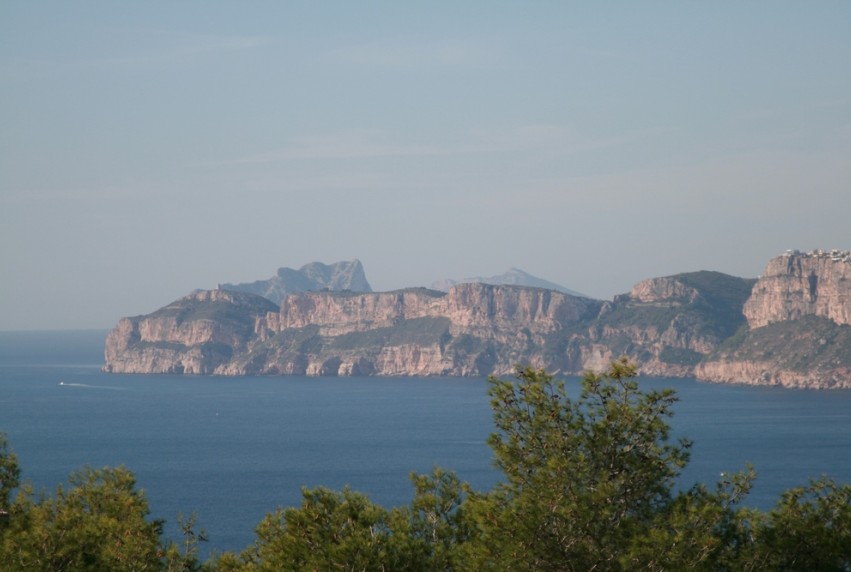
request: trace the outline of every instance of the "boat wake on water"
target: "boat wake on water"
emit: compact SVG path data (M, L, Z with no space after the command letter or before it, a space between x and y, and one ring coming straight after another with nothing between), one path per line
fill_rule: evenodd
M121 387L93 385L80 383L75 383L60 381L58 385L65 387L75 387L93 389L118 390L125 390L126 388Z

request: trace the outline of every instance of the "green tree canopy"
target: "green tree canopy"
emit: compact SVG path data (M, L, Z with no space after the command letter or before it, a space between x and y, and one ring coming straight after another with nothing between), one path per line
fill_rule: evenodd
M0 433L0 512L5 516L8 512L11 494L20 484L20 469L18 463L17 457L9 448L7 437L4 433ZM0 526L2 526L6 518L0 518Z
M490 559L530 566L539 570L586 570L610 564L633 536L651 527L655 514L670 503L674 480L688 460L688 442L668 443L669 430L666 419L676 398L671 390L642 393L637 389L634 366L618 361L606 375L587 374L583 380L581 395L575 401L569 398L563 381L558 381L544 371L520 369L516 382L491 380L494 418L498 431L488 440L495 453L496 463L507 479L491 493L477 498L478 512L490 518L481 525L488 530Z
M147 521L148 505L144 495L135 489L135 480L130 470L120 468L95 470L88 468L72 474L69 479L70 486L67 490L60 486L53 497L35 496L29 486L24 486L10 507L10 520L3 536L0 554L0 567L4 570L51 571L143 571L160 569L162 552L160 543L161 523Z

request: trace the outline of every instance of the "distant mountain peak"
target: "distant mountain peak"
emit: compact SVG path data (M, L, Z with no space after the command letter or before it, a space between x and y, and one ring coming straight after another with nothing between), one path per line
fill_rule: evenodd
M516 267L511 267L504 273L499 275L488 277L472 277L459 280L451 279L445 279L436 281L431 284L431 288L442 291L447 291L456 284L463 283L481 283L495 285L515 285L541 288L558 291L573 296L587 298L591 298L586 295L549 281L532 275Z
M331 264L325 264L321 262L313 262L306 264L297 270L287 267L281 267L273 277L248 283L230 284L219 284L218 289L243 292L259 295L279 305L287 295L298 292L328 290L335 291L348 290L358 292L373 292L366 278L362 263L357 259L349 261L342 261Z

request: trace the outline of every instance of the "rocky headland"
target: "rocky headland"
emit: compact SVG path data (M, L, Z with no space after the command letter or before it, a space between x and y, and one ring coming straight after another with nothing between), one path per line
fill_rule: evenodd
M709 381L816 388L851 388L851 252L838 250L826 251L817 250L807 253L791 251L770 261L742 309L748 325L709 354L695 367L695 376Z
M545 288L476 282L454 284L445 292L421 287L391 292L371 292L359 261L348 273L364 279L334 282L354 287L311 287L277 296L283 288L270 288L268 281L195 292L151 314L123 319L107 337L105 371L128 373L179 373L233 375L383 375L476 376L509 374L517 364L531 364L565 376L603 367L623 354L638 362L643 374L704 379L710 381L822 388L851 388L851 256L847 252L791 252L770 261L762 277L754 280L705 271L644 280L611 301L602 301ZM267 297L245 290L264 291Z

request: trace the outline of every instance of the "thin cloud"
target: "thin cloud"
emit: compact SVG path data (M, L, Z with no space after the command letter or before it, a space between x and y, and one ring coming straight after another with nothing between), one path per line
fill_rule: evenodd
M86 60L80 63L84 65L101 66L155 65L187 62L203 56L251 50L266 46L275 42L273 38L262 36L224 36L202 35L176 35L171 33L153 32L149 40L155 46L136 53Z
M342 47L328 53L328 59L357 67L398 70L431 68L444 69L479 67L493 67L501 61L503 51L493 43L481 40L463 39L436 41L429 41L404 38L399 38Z
M88 203L120 202L139 198L164 197L172 196L182 191L178 185L164 185L156 186L149 183L140 181L123 185L97 184L86 186L65 186L59 187L53 186L34 188L5 188L0 195L0 204L13 205L30 205L61 202Z
M305 136L292 138L289 144L281 148L240 158L233 162L240 164L280 162L301 159L355 159L393 157L421 157L472 154L490 154L539 150L545 151L549 154L566 155L599 150L633 143L661 135L670 131L665 129L650 129L602 138L587 139L560 125L548 124L527 124L499 130L484 130L469 132L449 142L424 144L400 141L390 132L378 130L344 131L323 135Z
M236 163L265 163L301 159L338 159L413 156L421 156L441 154L446 152L432 146L411 144L406 145L395 144L389 141L385 133L378 131L349 131L325 135L296 137L291 140L290 144L283 148L238 159Z
M28 77L73 72L90 69L112 70L116 68L155 67L185 65L204 57L258 49L275 43L276 39L265 36L225 36L186 34L179 34L154 30L150 30L142 33L134 44L144 46L132 51L120 52L109 55L98 55L87 57L72 57L66 60L54 60L34 58L8 57L0 58L0 68L7 77ZM115 35L120 35L121 31L115 30Z

